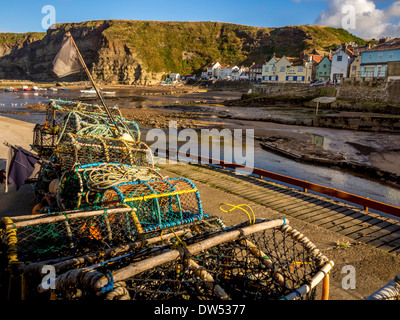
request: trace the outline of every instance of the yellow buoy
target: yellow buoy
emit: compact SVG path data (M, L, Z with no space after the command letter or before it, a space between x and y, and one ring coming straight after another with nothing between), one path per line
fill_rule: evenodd
M32 215L35 215L40 214L40 211L43 207L44 206L40 203L38 204L34 207L32 211Z

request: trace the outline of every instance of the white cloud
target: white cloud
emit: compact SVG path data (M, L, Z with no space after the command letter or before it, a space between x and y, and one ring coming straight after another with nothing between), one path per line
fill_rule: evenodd
M400 0L394 1L389 7L382 9L377 9L373 0L330 0L328 4L327 10L322 12L315 22L318 24L342 28L346 29L351 33L366 39L369 38L373 38L377 39L381 37L400 37ZM348 23L349 11L342 12L342 8L348 5L353 6L355 14L355 29L347 29L346 26L346 20ZM342 24L344 20L345 25Z

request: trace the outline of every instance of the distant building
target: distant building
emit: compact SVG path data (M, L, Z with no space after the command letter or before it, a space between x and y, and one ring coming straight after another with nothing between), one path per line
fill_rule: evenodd
M364 51L361 54L360 77L386 77L387 71L387 64L391 62L395 62L400 61L400 39L395 39L386 41L373 47L370 50Z
M178 73L171 73L169 76L169 78L173 81L179 80L180 78L180 74Z
M213 79L211 78L215 77L215 69L221 66L219 62L211 62L202 73L201 77L204 79Z
M231 79L232 73L238 71L240 68L236 66L220 66L216 68L215 67L214 76L219 79L226 80Z
M250 81L254 81L258 82L262 80L262 71L263 65L261 65L253 63L253 64L249 69L249 75Z
M185 80L189 80L191 79L196 80L196 75L194 74L187 74L181 77L183 78L181 79Z
M326 56L317 64L316 68L315 79L319 81L326 81L324 82L330 81L331 69L331 58L330 56Z

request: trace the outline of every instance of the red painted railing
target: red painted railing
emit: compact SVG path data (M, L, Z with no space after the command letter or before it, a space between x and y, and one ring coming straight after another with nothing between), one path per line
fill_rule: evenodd
M267 178L301 188L306 192L309 190L362 206L365 210L372 209L395 216L400 217L400 207L395 206L343 191L287 176L256 168L253 168L238 164L224 162L224 161L186 153L176 152L177 151L171 152L168 150L160 150L154 154L157 155L165 155L167 159L173 158L178 159L180 158L193 160L196 163L217 166L241 171L255 175L262 179Z

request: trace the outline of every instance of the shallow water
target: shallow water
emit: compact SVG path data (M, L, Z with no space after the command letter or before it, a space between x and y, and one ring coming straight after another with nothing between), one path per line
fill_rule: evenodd
M254 152L254 167L323 185L359 195L396 206L400 206L400 190L377 182L355 176L348 173L333 169L305 164L294 161L266 151L256 146ZM44 112L29 110L23 105L37 103L47 103L51 98L58 99L71 99L81 96L80 91L59 91L57 92L45 91L39 92L23 92L12 93L0 92L0 115L32 123L43 123L44 119ZM314 128L308 128L307 130L324 137L324 144L336 144L332 129ZM364 139L366 136L374 134L364 133L351 133L351 141L357 141L357 137ZM166 101L169 103L178 98L168 97L161 105ZM152 97L147 103L151 103L161 98ZM118 101L119 107L124 107L124 100ZM5 111L19 112L21 114L14 114L6 113ZM146 130L143 130L143 137L146 137ZM111 106L117 104L112 102L107 103ZM220 98L223 96L216 94L216 98ZM342 130L342 134L350 134ZM235 146L241 148L241 145ZM223 159L223 152L221 156Z

